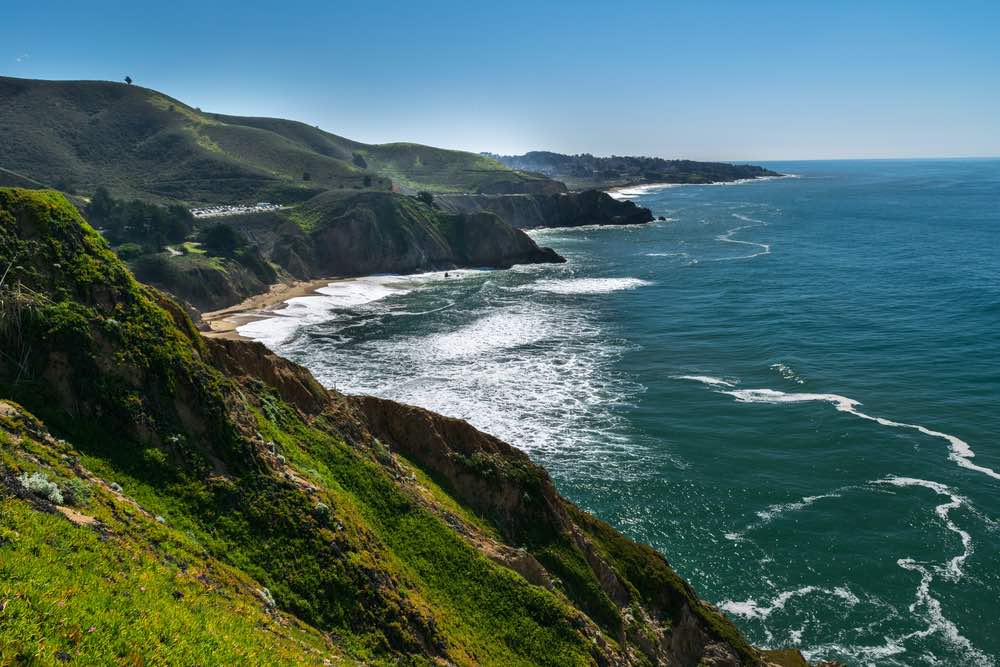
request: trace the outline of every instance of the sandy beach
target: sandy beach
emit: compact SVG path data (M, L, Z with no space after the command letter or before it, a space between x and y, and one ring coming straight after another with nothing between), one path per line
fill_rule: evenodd
M309 281L297 281L290 283L276 283L266 292L249 297L238 304L222 309L201 314L203 336L250 340L235 331L238 327L250 322L270 317L283 308L286 301L293 298L314 294L319 289L339 280L335 278L326 278Z

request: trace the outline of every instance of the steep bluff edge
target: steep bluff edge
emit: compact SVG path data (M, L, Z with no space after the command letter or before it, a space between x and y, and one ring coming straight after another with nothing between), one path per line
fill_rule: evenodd
M1 663L28 659L51 665L68 660L272 664L642 665L806 665L798 652L763 652L749 645L726 617L700 599L655 550L632 542L559 496L546 473L520 452L458 420L376 398L347 396L322 388L308 372L254 343L205 339L171 298L138 282L64 197L54 192L0 189L0 535Z
M436 199L443 209L455 213L473 213L487 211L497 215L512 227L520 229L544 227L573 227L591 225L618 225L641 224L653 221L653 216L649 209L638 206L634 202L617 200L606 193L596 190L587 190L582 192L562 193L493 195L474 194L460 195L440 195Z
M566 261L551 248L540 248L525 232L511 227L490 211L450 212L439 210L408 196L389 192L367 191L325 191L290 211L233 216L223 220L251 240L260 251L261 262L253 266L272 264L286 275L302 280L390 273L406 273L474 267L509 268L516 264L561 262ZM203 262L189 262L162 254L133 260L132 269L140 279L166 291L201 310L215 310L232 305L253 294L264 292L275 279L263 280L233 261L225 272Z

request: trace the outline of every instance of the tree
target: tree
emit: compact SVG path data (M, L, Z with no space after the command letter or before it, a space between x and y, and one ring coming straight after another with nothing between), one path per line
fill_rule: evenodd
M114 211L115 203L107 189L102 186L98 187L85 209L88 220L97 226L105 224L111 217Z
M207 250L214 254L226 256L232 255L240 246L245 245L245 240L242 235L230 226L223 223L211 227L202 232L202 242Z
M305 181L310 181L311 179L311 174L307 171L303 173L302 180Z
M124 79L125 82L129 85L131 85L133 81L131 77L127 75Z
M427 191L420 191L416 196L417 199L423 203L429 206L434 206L434 195Z

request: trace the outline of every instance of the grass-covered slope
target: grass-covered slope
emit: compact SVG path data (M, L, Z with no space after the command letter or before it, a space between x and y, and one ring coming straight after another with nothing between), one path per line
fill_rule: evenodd
M492 160L477 155L410 144L364 145L300 123L277 119L240 117L206 113L148 88L117 83L89 81L45 81L0 77L0 167L65 191L89 194L102 184L119 197L222 203L268 200L293 203L330 188L389 189L394 181L402 190L520 192L562 187L548 179L520 174Z
M539 173L547 177L558 179L575 189L604 188L649 183L701 184L780 176L780 174L756 165L671 159L639 156L621 156L599 157L588 154L568 155L544 151L532 151L523 155L513 156L489 155L510 168Z
M765 660L724 617L700 601L660 555L623 537L558 497L547 475L520 452L462 422L387 401L347 397L324 389L304 370L251 343L203 339L175 303L137 281L65 199L54 192L0 189L0 584L0 662L108 664L321 664L334 663L498 665L763 665Z

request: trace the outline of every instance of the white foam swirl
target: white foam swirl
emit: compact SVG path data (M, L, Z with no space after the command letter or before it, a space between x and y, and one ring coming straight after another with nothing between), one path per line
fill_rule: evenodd
M963 552L949 560L946 566L939 569L939 573L954 581L959 580L963 575L962 566L972 552L972 538L970 534L956 525L948 515L952 511L968 503L967 499L953 492L951 488L941 483L908 477L890 476L872 483L900 487L920 487L929 489L940 495L947 496L950 500L936 507L935 512L940 518L948 529L959 536L963 547Z
M806 586L796 589L782 592L767 602L761 602L751 599L740 601L725 600L716 605L725 612L747 619L765 620L775 612L783 609L787 603L794 598L817 594L832 596L844 602L848 606L854 606L861 600L846 587L837 587L830 589L813 586Z
M745 229L764 226L768 226L765 221L756 219L737 213L733 213L732 216L738 219L751 223L735 227L722 234L715 237L718 241L755 247L759 248L760 250L751 254L732 257L717 258L709 261L728 261L753 258L771 253L770 244L739 240L731 237L735 234Z
M959 536L962 544L962 552L941 565L930 565L919 563L914 558L901 558L896 561L902 569L918 573L920 578L916 593L915 601L909 608L914 614L921 608L928 622L927 629L915 631L898 638L894 643L899 644L913 638L921 638L936 634L942 635L947 642L970 660L969 664L984 665L995 665L993 659L980 651L964 636L960 633L956 625L944 615L940 601L931 594L931 587L936 573L952 581L957 581L963 577L962 566L973 550L971 535L956 524L950 517L950 512L967 504L969 500L957 494L948 486L937 482L907 477L890 476L872 483L900 487L923 487L948 498L948 502L936 506L935 512L949 530Z
M650 281L629 277L624 278L583 278L561 279L546 279L520 286L514 289L522 290L546 292L558 294L601 294L624 290L634 289L638 287L650 285Z
M942 439L949 443L949 459L964 468L984 474L994 479L1000 480L1000 473L990 468L972 462L975 453L969 444L956 436L931 429L921 425L895 421L887 418L869 415L858 410L859 401L838 394L808 393L791 393L765 388L758 389L734 389L719 392L732 396L741 402L776 404L810 402L816 401L830 403L839 411L885 426L915 430L925 435ZM684 379L694 379L703 380L693 376ZM713 386L718 383L704 382Z
M711 376L695 375L682 375L680 376L672 376L676 379L690 380L699 382L710 385L717 386L736 387L734 383Z

